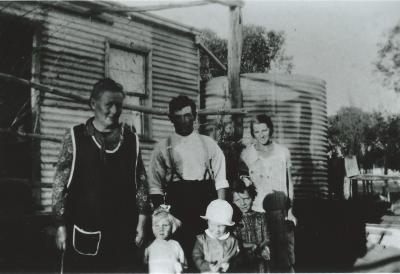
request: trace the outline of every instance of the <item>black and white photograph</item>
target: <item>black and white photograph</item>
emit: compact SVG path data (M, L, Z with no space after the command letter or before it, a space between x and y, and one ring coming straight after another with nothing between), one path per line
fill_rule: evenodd
M400 1L324 0L87 0L75 1L0 1L0 273L76 274L81 273L395 273L400 272Z

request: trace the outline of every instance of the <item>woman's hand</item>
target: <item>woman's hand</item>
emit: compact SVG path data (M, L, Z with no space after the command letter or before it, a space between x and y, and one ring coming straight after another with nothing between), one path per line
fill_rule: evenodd
M65 226L60 226L57 228L56 235L56 245L59 250L65 250L66 246L66 241L67 237L66 228Z
M140 247L143 243L144 239L144 232L143 228L138 228L137 231L135 239L135 242L136 246Z
M144 230L145 232L145 225L147 218L147 216L143 214L139 214L139 216L138 223L136 232L137 231L135 239L135 243L139 248L143 243L145 235Z

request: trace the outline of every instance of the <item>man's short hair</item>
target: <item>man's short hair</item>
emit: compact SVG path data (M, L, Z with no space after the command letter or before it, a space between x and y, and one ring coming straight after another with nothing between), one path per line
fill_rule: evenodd
M179 95L171 100L169 103L169 115L172 116L175 112L180 110L184 108L185 107L190 106L193 115L195 118L197 113L196 110L196 106L194 101L188 97L184 95Z
M102 94L106 91L113 92L119 92L123 95L125 96L125 94L123 90L123 86L110 78L105 78L96 82L93 86L93 88L90 96L90 100L94 99L95 100L99 99Z
M250 122L250 131L253 138L255 137L254 134L254 124L257 123L261 123L266 124L269 130L269 135L270 137L273 135L274 129L273 123L271 119L268 115L263 114L259 114L252 118Z

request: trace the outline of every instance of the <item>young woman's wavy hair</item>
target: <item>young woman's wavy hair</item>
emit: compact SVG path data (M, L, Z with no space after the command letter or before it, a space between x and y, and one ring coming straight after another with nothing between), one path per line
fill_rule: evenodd
M273 123L271 119L268 115L262 114L261 114L254 116L250 121L250 132L252 137L254 138L254 124L261 123L266 124L266 125L269 129L269 135L270 137L273 135L274 129Z

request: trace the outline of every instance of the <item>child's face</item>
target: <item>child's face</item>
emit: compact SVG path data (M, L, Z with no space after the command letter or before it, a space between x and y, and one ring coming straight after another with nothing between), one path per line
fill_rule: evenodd
M216 238L218 238L224 235L226 230L226 225L224 225L219 223L213 222L215 221L208 220L208 228L211 234Z
M153 223L152 229L154 234L157 239L162 239L164 240L169 238L171 234L172 228L172 227L168 219L169 218L163 218L158 220L156 221L158 222Z
M239 208L242 213L246 213L249 212L252 206L253 201L252 199L246 190L242 193L236 192L233 193L233 203Z

